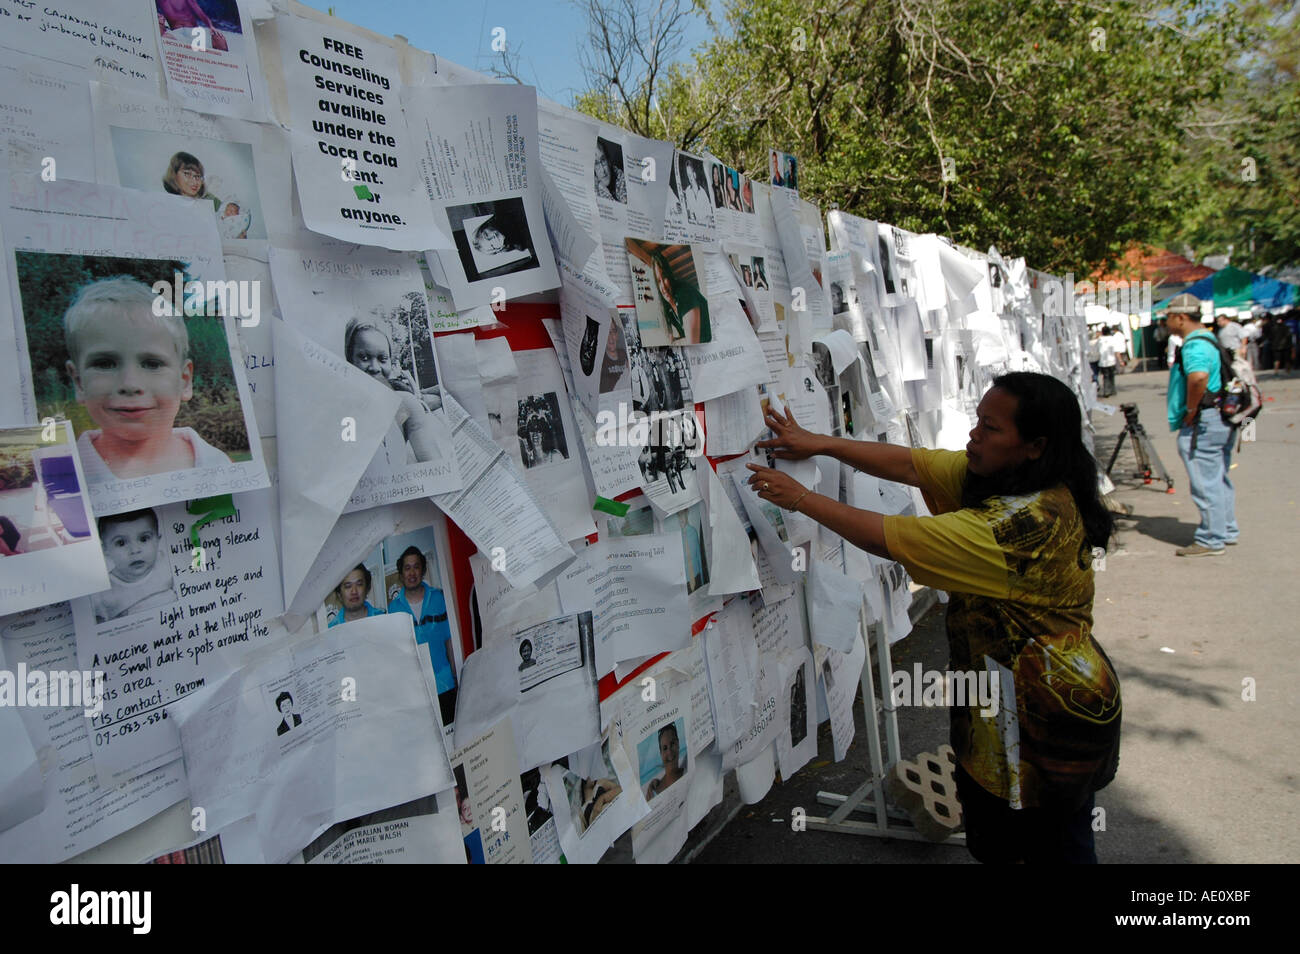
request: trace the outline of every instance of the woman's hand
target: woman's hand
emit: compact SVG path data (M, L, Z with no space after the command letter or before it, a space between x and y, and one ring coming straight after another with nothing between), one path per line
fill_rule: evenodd
M793 510L795 505L809 490L786 473L751 463L746 466L753 472L748 482L763 500L770 502L785 510Z
M769 406L765 412L765 422L775 435L773 439L756 442L755 447L759 449L773 448L773 456L779 459L800 460L823 453L822 444L824 437L806 430L799 426L788 408L780 416Z
M392 389L396 391L403 392L418 396L419 393L414 379L406 369L394 365L392 371L387 379Z

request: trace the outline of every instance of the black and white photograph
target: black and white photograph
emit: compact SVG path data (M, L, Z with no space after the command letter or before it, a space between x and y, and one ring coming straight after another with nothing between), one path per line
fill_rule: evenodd
M848 299L844 283L839 281L829 281L832 314L837 315L842 314L848 311Z
M276 730L277 734L282 736L289 733L294 729L302 725L303 720L301 715L297 712L292 694L286 690L276 694L274 704L280 719Z
M684 206L688 222L693 225L710 228L714 227L713 203L710 197L703 160L683 153L678 153L676 176L681 201Z
M671 496L698 492L696 481L696 459L690 456L682 446L660 445L651 444L641 449L638 460L643 480L643 487L647 494L658 499L660 494L664 492Z
M726 208L726 187L725 183L726 175L725 167L720 162L710 161L708 163L710 186L713 198L714 210Z
M893 253L885 226L881 226L877 236L880 269L884 287L885 293L891 295L896 293L893 264Z
M625 388L629 369L628 352L625 343L625 335L622 322L616 318L607 319L608 327L605 339L605 346L600 359L600 377L597 390L601 394L608 394Z
M569 460L569 454L560 412L559 399L555 391L521 398L518 402L518 432L521 460L525 470Z
M669 193L667 201L666 217L670 221L678 219L684 215L685 211L683 207L681 191L679 185L679 180L676 162L669 168Z
M539 267L539 259L533 245L523 199L517 197L448 207L446 212L453 239L468 282L472 283L501 277Z
M712 340L708 303L691 247L687 244L667 244L627 237L626 244L633 281L633 296L642 345L646 347L706 343Z
M147 508L101 517L97 522L104 559L109 571L110 588L91 597L91 604L97 624L168 606L178 600L173 569L167 547L163 544L158 514L155 509Z
M677 410L694 404L689 364L678 348L646 348L641 346L635 317L625 313L622 317L628 353L627 357L634 411L647 414L657 411Z
M542 779L540 769L535 767L520 775L520 783L523 796L524 809L530 836L534 834L553 817L552 807L546 785Z
M391 467L442 459L444 452L437 441L442 432L442 397L436 358L427 322L427 302L421 293L398 294L386 304L373 305L363 313L358 307L346 321L335 348L349 363L400 396L400 405L390 444L385 445Z
M594 182L596 199L614 202L627 204L627 190L622 146L618 143L597 136L594 163Z
M770 290L770 286L766 274L766 266L764 257L754 256L751 261L752 266L753 288L761 291Z
M790 741L791 747L797 747L807 735L807 701L806 680L804 666L800 665L796 670L790 689Z

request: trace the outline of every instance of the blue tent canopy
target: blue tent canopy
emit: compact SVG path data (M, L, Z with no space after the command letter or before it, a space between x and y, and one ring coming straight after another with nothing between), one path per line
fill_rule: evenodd
M1234 308L1247 308L1254 304L1259 304L1266 308L1275 308L1300 303L1300 287L1229 266L1188 286L1182 293L1189 294L1203 301L1213 301L1215 309ZM1153 306L1153 311L1165 311L1171 298L1167 298Z

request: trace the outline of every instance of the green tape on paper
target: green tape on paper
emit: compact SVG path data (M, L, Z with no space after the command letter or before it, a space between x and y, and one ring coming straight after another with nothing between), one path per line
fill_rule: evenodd
M363 184L354 186L354 191L358 199L367 200L372 199L372 195L367 186Z
M232 494L226 494L204 498L200 498L189 501L186 506L187 513L200 515L200 519L196 520L190 528L192 546L196 549L201 549L199 530L204 526L213 521L224 517L236 515Z
M597 496L594 504L593 509L611 514L620 517L625 516L629 509L629 504Z

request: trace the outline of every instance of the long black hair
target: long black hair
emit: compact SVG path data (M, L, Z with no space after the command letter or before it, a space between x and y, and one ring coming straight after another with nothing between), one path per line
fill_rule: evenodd
M1026 461L1013 471L981 477L969 471L963 487L962 506L976 506L989 497L1030 493L1064 484L1069 490L1079 511L1088 546L1105 548L1113 531L1113 519L1100 496L1097 463L1082 441L1082 421L1078 400L1064 383L1048 375L1029 372L1013 372L996 377L992 386L1017 398L1014 422L1021 440L1027 443L1045 437L1046 448L1038 459Z

